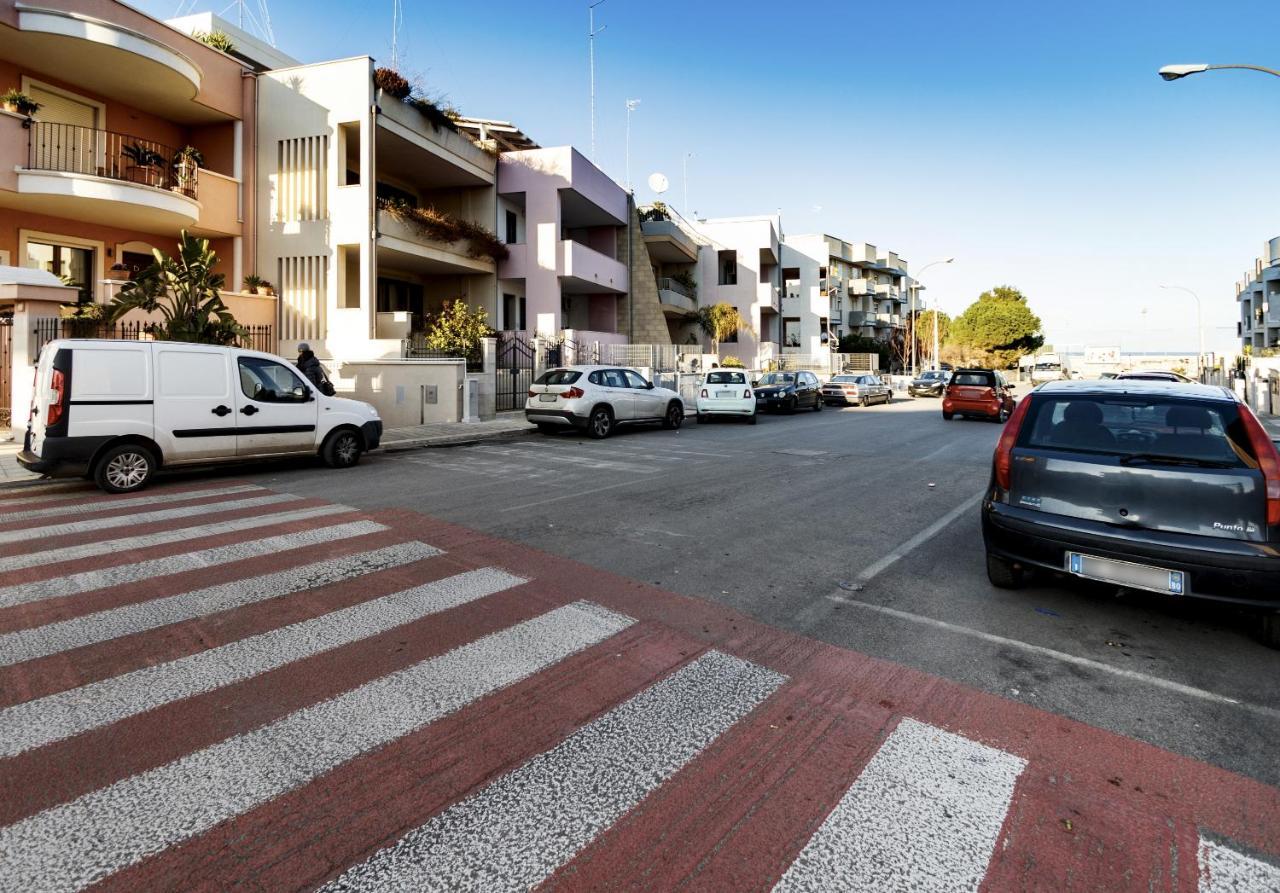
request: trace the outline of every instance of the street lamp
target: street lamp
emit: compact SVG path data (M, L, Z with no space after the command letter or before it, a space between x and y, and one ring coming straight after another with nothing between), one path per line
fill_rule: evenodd
M911 300L910 312L912 323L911 329L912 347L912 374L913 378L918 376L918 341L916 335L916 323L915 302L919 289L918 285L911 288L910 294ZM953 256L947 258L933 261L925 265L913 278L918 284L922 274L932 266L953 263L955 259ZM937 312L935 307L933 322L933 344L934 360L936 364L938 349Z
M1199 374L1203 368L1205 351L1204 346L1204 332L1203 327L1201 302L1197 294L1190 289L1182 286L1165 284L1159 287L1168 290L1179 290L1191 295L1195 299L1197 307L1197 325L1199 344L1199 353L1197 363L1197 374Z
M1234 69L1240 69L1256 71L1280 77L1280 71L1264 67L1251 65L1216 65L1200 63L1198 64L1178 64L1166 65L1159 69L1158 73L1165 81L1172 81L1196 74L1211 70Z

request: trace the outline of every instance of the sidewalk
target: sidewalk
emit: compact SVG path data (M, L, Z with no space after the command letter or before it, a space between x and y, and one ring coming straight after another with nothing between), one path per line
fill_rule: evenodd
M30 484L41 480L40 476L27 471L18 464L16 458L21 449L21 441L2 441L0 445L0 487L18 484Z

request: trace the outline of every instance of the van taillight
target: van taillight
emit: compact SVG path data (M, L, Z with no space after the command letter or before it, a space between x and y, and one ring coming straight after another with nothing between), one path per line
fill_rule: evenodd
M1007 492L1011 487L1012 452L1018 436L1021 425L1030 405L1031 397L1019 401L1013 413L1006 423L1000 437L994 456L994 466L997 485Z
M1275 444L1252 411L1242 403L1240 407L1240 415L1264 479L1267 507L1267 525L1272 526L1280 526L1280 455Z
M52 374L50 392L50 402L48 410L47 426L55 425L63 417L65 410L64 402L65 382L65 375L61 370L53 369Z

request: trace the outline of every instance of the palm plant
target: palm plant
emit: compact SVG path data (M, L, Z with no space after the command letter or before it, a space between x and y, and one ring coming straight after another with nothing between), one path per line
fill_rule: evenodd
M159 340L222 344L234 344L244 332L219 294L225 283L225 274L213 272L218 260L217 253L211 250L207 239L192 237L183 229L176 255L172 257L154 249L155 261L134 280L124 285L109 306L112 323L133 310L160 314L163 321L148 323L145 330Z
M699 307L696 320L699 329L713 341L713 353L719 355L719 343L727 340L738 332L745 330L754 335L754 329L748 319L744 318L735 306L724 302Z

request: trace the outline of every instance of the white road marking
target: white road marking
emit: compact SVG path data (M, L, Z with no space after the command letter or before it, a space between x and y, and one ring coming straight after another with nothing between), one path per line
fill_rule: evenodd
M313 546L389 529L382 525L364 520L316 528L259 539L250 539L213 548L109 567L42 580L0 587L0 608L129 584L155 578ZM193 535L206 536L206 530L197 529Z
M70 500L78 500L90 496L103 494L90 485L81 482L75 483L69 482L62 484L40 484L19 490L7 491L0 488L0 509L6 510L12 507L42 503L60 503ZM14 498L4 498L4 492L15 492L41 494L41 495L22 496Z
M261 492L263 488L256 485L236 485L227 487L193 491L152 493L139 496L122 496L92 503L62 505L14 512L0 512L0 523L5 524L21 520L46 517L69 513L78 515L123 509L131 509L137 506L163 504L250 492Z
M636 463L599 458L589 455L543 452L532 456L528 451L491 447L477 447L472 449L477 453L482 451L485 457L504 457L513 456L534 462L547 462L573 465L575 469L584 469L600 471L617 471L641 474L650 474L657 473L659 469ZM474 455L466 457L466 461L473 462L487 461ZM486 460L501 463L502 459L493 458Z
M326 893L342 891L511 891L532 889L679 770L786 681L780 674L713 650L577 731L563 742L432 819L321 889Z
M627 628L634 620L587 602L578 601L358 687L332 699L298 711L261 728L242 734L0 829L0 876L14 890L76 891L298 787L348 761L410 733L494 691L520 681Z
M120 552L126 552L174 542L179 542L196 537L210 537L226 533L239 532L296 521L344 514L357 511L354 507L338 504L328 504L272 514L264 514L221 522L171 529L152 533L0 557L0 573L48 564L52 565L75 560Z
M1215 842L1201 837L1199 853L1200 880L1199 889L1202 893L1273 893L1280 890L1280 866L1268 863Z
M630 480L593 488L587 490L551 497L544 499L506 507L500 510L504 513L521 510L568 499L578 498L622 487L649 483L644 479Z
M969 510L985 495L985 489L976 495L962 502L936 521L913 536L860 572L855 579L860 582L867 582L932 538L938 533L949 526L964 513Z
M223 687L291 663L450 609L524 583L524 579L491 567L455 575L201 652L0 710L0 757L7 757L109 724L168 703Z
M0 544L19 542L36 542L53 537L183 518L201 517L215 513L272 505L299 499L295 494L272 494L264 496L144 512L135 514L104 517L8 531L0 531Z
M408 542L319 562L158 599L131 604L45 625L0 635L0 667L118 638L296 592L354 578L438 555L440 550L419 542ZM373 522L358 522L375 528Z
M1017 780L1026 765L1024 759L905 717L870 761L779 882L774 891L910 890L925 893L976 891L984 877Z
M1042 656L1129 679L1208 702L1240 708L1273 719L1280 719L1280 710L1262 705L1254 704L1166 679L1111 665L1095 660L916 614L831 594L827 599L843 604L908 621L979 639L998 645L1017 648Z

